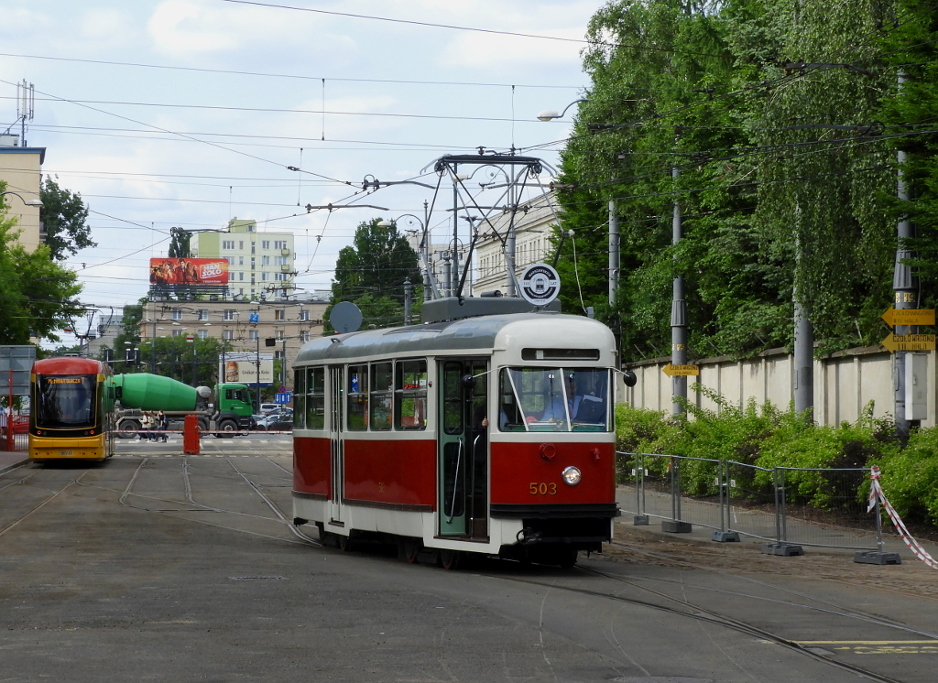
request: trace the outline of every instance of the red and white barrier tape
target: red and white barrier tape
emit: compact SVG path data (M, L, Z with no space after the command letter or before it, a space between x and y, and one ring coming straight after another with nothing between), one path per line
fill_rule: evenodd
M919 559L932 568L938 569L938 563L910 534L896 511L886 498L880 483L880 469L875 465L871 469L871 483L868 508L868 512L873 510L879 501L886 510L892 522L903 541L915 555Z

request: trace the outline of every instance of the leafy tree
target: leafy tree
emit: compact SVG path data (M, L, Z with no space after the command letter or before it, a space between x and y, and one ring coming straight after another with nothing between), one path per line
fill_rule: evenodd
M417 255L394 225L384 226L380 218L359 224L352 245L339 251L332 288L332 305L341 301L350 301L357 304L362 311L365 323L383 327L403 323L404 299L404 283L408 278L414 286L413 301L415 309L421 300L419 287L422 283ZM324 316L329 320L330 307Z
M139 345L140 355L139 364L131 364L121 363L123 357L116 358L115 372L121 373L150 372L175 379L191 386L214 386L218 380L218 366L222 351L223 341L213 338L187 340L185 336L174 336L147 340ZM156 365L153 369L154 360Z
M676 274L684 276L691 355L744 355L793 342L793 296L809 309L824 351L877 342L883 332L879 315L891 300L891 276L895 239L895 156L882 135L883 96L895 93L895 70L888 68L883 55L895 54L898 61L928 64L933 46L933 19L924 0L846 0L835 5L785 0L613 0L593 15L583 64L592 81L561 162L562 229L574 229L577 238L564 241L558 269L567 284L576 265L578 288L564 287L567 311L591 304L607 323L621 319L622 354L665 355L670 352L671 283ZM619 298L612 310L606 304L608 200L614 199L621 235ZM933 109L930 99L909 116L923 94L913 87L905 99L896 99L896 120L915 121L920 133ZM896 3L906 6L905 18L928 16L927 31L904 37L886 31ZM676 203L681 209L683 238L672 246L672 214ZM923 66L915 76L919 88L934 88L934 67ZM883 32L914 48L917 60L884 41ZM922 154L917 167L925 193L931 177ZM928 204L918 203L917 210L927 216Z
M64 319L81 315L82 309L75 300L81 288L74 273L51 261L49 247L42 245L30 253L16 239L15 221L6 218L0 207L0 311L0 344L28 344L31 336L58 341L56 332L65 326Z
M190 245L191 237L191 233L181 228L173 227L171 230L171 238L168 250L168 258L187 258L191 256Z
M43 223L46 234L45 242L49 249L53 260L61 261L83 248L97 246L90 236L90 229L87 223L88 211L79 194L60 187L55 180L47 176L42 182L40 193L42 204L40 211L40 219Z
M938 303L938 135L935 131L934 116L938 103L938 15L933 0L897 0L895 18L883 27L882 50L891 69L887 72L897 85L885 91L881 119L887 126L887 137L892 136L891 148L905 152L907 161L901 169L912 200L904 202L895 201L891 205L891 217L895 220L906 217L915 224L916 236L904 247L913 249L916 255L911 262L921 280L921 308L934 308ZM898 87L900 75L904 82Z
M792 295L808 308L823 350L833 350L875 341L882 333L879 315L891 299L891 276L896 224L886 219L881 190L895 187L894 157L882 140L879 120L881 93L890 90L894 78L882 70L877 34L889 4L876 0L850 0L832 6L788 0L741 0L728 3L728 39L741 67L735 80L740 108L748 114L740 120L754 153L743 168L758 183L753 223L764 252L792 269ZM767 87L751 87L756 81Z

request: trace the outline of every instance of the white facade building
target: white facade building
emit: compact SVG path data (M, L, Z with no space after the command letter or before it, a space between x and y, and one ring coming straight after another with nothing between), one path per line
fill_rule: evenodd
M553 193L546 193L520 204L514 214L515 268L516 277L520 276L527 266L544 261L551 246L549 240L555 226L559 224L556 201ZM512 217L509 211L490 217L491 227L485 222L479 223L480 238L475 249L476 276L473 289L475 295L498 290L505 296L510 290L507 275L506 250L501 240L507 240ZM492 228L498 232L497 237Z

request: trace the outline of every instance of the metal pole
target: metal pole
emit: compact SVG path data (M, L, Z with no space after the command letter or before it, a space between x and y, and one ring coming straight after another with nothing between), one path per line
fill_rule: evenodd
M515 220L517 212L517 201L515 189L515 175L509 171L509 184L508 182L510 219L506 239L506 265L508 272L507 297L518 297L516 282L516 243Z
M256 359L255 363L256 367L256 403L258 412L259 412L261 403L260 370L259 347L259 330L255 326L256 342ZM259 308L258 310L258 316L259 314Z
M907 216L903 216L897 227L898 244L895 258L893 286L895 294L895 309L917 309L917 279L913 274L910 266L903 262L912 257L914 253L906 248L906 241L914 237L914 226ZM908 351L896 351L894 359L895 377L895 418L897 435L902 442L907 442L913 422L907 418L906 399L906 382L905 369ZM906 152L900 150L897 154L899 168L897 172L897 193L900 200L905 202L911 199L902 168L907 160ZM897 325L893 332L898 335L913 334L918 331L917 326ZM899 85L900 91L905 80L904 74L899 74Z
M687 365L687 343L686 306L683 276L679 275L673 279L673 290L671 315L672 343L672 365ZM682 375L674 375L672 379L672 414L676 415L685 413L684 405L678 399L687 400L687 377ZM675 200L673 204L672 235L672 243L676 245L682 240L682 217L679 203ZM676 181L679 175L679 169L672 167L672 178Z
M13 402L14 398L13 391L13 385L14 377L13 368L11 367L8 372L8 381L9 395L7 425L7 451L14 451L13 416Z
M795 245L796 264L793 293L794 302L793 379L793 394L795 413L801 415L814 408L813 356L814 342L813 326L809 317L810 309L802 303L802 293L799 285L802 251L800 246L801 216L800 207L796 206L795 217L796 222Z
M609 202L609 221L608 260L609 267L608 282L608 298L610 309L615 309L617 297L618 281L618 275L620 264L620 243L619 222L616 210L616 202L612 198Z
M404 321L405 325L411 325L411 314L413 294L413 286L408 278L406 278L404 284Z

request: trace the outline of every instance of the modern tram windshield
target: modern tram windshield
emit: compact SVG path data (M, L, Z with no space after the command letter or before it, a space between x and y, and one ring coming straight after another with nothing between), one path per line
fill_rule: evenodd
M71 376L38 376L36 382L36 425L45 428L75 428L85 426L93 426L95 422L95 395L96 375L73 375Z
M609 404L610 371L606 369L574 368L511 367L502 369L499 376L499 392L500 400L498 424L501 431L609 431L611 427Z

